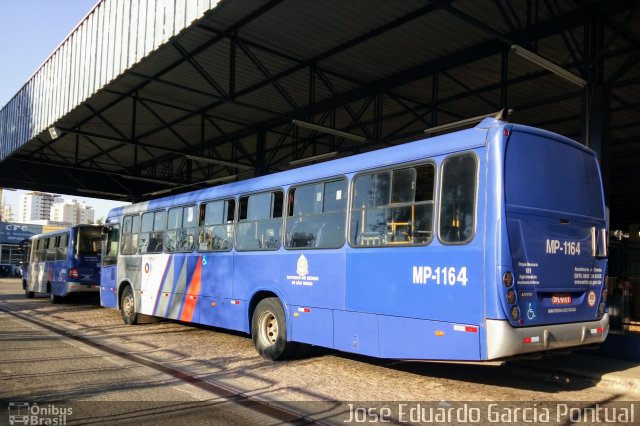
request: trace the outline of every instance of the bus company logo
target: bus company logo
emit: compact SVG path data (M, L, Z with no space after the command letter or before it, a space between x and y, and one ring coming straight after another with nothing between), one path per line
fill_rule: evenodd
M309 286L313 286L314 282L318 282L320 277L309 275L309 264L307 258L303 254L297 259L296 270L296 275L287 275L287 279L292 285Z
M299 258L297 262L297 267L296 271L299 276L304 278L308 275L309 271L308 266L308 262L305 256L302 254Z
M60 407L53 404L48 404L45 406L40 406L36 403L31 404L27 402L10 402L8 406L9 416L9 425L66 425L68 417L73 414L73 408L67 407Z
M589 307L591 307L595 306L596 302L596 295L595 291L591 290L588 294L588 303Z
M144 268L144 272L148 274L149 273L151 268L150 263L146 262L148 263L145 263Z

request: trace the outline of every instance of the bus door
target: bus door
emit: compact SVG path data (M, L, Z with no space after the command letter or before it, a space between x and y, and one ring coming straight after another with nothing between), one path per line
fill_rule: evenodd
M79 282L83 285L99 285L100 277L100 272L99 267L102 236L102 232L100 227L79 227L77 231L78 232L76 248L78 263L77 265Z
M117 279L118 273L117 269L119 246L120 227L118 223L114 223L103 228L103 240L100 275L100 296L101 306L115 308L117 308Z
M604 316L603 284L606 268L606 226L601 179L597 162L593 153L572 142L552 138L542 134L515 129L508 140L505 161L505 206L508 237L512 260L513 275L500 287L507 293L509 286L516 291L501 297L511 323L525 326L595 320ZM501 273L500 280L505 281Z

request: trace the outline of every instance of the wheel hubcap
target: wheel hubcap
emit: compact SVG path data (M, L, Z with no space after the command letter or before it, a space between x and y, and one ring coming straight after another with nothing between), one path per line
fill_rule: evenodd
M260 338L265 345L270 346L276 343L278 336L279 331L278 326L278 322L274 314L268 311L262 314L259 321Z
M131 316L133 313L133 302L132 297L128 296L124 298L123 303L123 310L126 316Z

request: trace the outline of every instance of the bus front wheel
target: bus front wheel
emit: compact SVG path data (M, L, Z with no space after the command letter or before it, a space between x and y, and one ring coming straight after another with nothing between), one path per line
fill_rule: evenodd
M252 326L251 331L253 343L259 355L268 360L281 360L291 356L295 349L295 343L287 341L286 329L287 331L285 314L280 301L276 298L267 298L260 301L256 307L252 317Z
M26 298L30 298L28 299L34 298L35 293L31 291L29 291L25 289L25 294Z
M135 301L134 297L133 292L130 286L128 286L123 290L120 301L121 315L124 322L129 325L137 324L137 314L135 310Z

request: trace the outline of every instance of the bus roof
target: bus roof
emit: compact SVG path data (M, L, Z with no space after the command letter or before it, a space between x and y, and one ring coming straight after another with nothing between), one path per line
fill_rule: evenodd
M95 227L93 228L101 227L101 225L89 224L79 224L81 225L77 225L55 230L44 233L38 234L34 234L27 239L31 240L42 237L46 237L63 233L68 231L73 228L82 228Z
M124 214L163 208L175 205L195 203L202 200L215 199L243 193L251 193L279 187L313 181L335 176L340 176L383 166L405 163L422 159L484 146L487 142L487 134L489 129L508 124L513 130L537 134L544 137L549 137L593 153L592 151L572 140L554 133L528 126L512 124L492 118L485 118L475 127L400 145L285 171L259 177L165 197L113 209L108 213L108 218L113 218Z
M430 138L338 159L263 176L166 197L112 209L108 214L108 218L113 218L125 214L176 205L193 203L201 200L214 199L244 193L251 193L298 183L309 182L333 176L340 176L383 166L409 162L448 153L461 151L485 145L487 129L477 127Z

